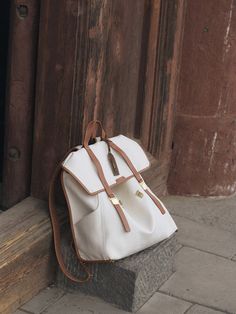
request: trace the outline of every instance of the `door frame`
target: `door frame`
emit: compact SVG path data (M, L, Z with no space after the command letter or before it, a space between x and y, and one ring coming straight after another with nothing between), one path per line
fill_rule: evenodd
M4 146L2 192L3 190L2 208L8 208L30 195L32 152L34 117L34 103L37 55L37 48L39 21L40 5L40 1L34 0L11 0L10 17L8 59L7 82L5 113L5 125ZM24 43L24 49L22 49L22 43Z

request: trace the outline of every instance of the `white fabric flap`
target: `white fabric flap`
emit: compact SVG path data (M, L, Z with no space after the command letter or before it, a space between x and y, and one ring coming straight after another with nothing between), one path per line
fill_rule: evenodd
M98 176L96 168L85 149L81 147L78 151L70 153L63 163L64 170L71 174L83 187L89 194L95 194L105 189L104 188ZM108 149L107 144L103 141L101 141L89 146L100 162L106 179L110 186L117 184L123 180L133 176L133 174L121 156L115 150L111 148L112 153L114 156L120 173L118 176L114 176L108 159ZM150 164L148 159L145 153L139 144L123 135L119 135L110 139L111 140L124 151L131 161L138 172L140 172L148 168Z

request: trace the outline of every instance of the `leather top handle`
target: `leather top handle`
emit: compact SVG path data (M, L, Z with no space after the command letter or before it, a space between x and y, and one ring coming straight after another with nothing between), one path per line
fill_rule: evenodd
M111 151L108 138L107 137L106 133L103 128L102 125L101 121L97 120L92 120L94 121L89 122L86 129L83 142L83 146L86 150L89 146L89 140L93 138L94 139L95 139L97 135L98 129L99 128L101 136L101 140L105 142L107 142L106 143L108 147L108 158L112 171L115 176L118 175L119 175L119 170L115 159Z
M89 122L86 129L83 142L83 147L88 147L89 141L91 138L95 138L97 134L98 130L99 127L100 131L100 132L102 140L107 140L107 136L106 133L103 128L102 125L101 121L97 120L92 120L94 121Z

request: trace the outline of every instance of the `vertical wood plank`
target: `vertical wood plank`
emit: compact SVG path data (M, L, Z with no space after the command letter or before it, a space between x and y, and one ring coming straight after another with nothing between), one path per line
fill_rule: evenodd
M172 164L168 183L171 194L211 196L225 196L234 195L236 191L236 171L235 162L236 148L234 144L236 140L236 91L235 87L236 71L236 46L235 42L236 30L236 12L235 1L218 1L217 7L214 0L208 1L187 1L185 28L183 46L183 55L181 65L180 79L174 139L174 150L172 156ZM214 15L214 19L209 18Z
M159 157L162 161L167 155L169 160L171 156L173 148L173 136L175 121L175 115L177 103L178 91L180 71L182 50L183 37L184 31L185 22L186 4L186 0L178 0L177 5L176 20L175 27L175 32L174 37L168 40L173 40L173 54L171 62L168 60L167 70L170 76L168 97L165 115L165 123L163 129L162 142L162 147Z
M148 38L147 39L146 45L143 47L146 52L145 59L140 61L143 63L144 71L140 78L140 85L139 89L143 90L143 94L138 104L139 112L137 112L136 123L137 126L136 129L137 130L136 135L141 138L142 143L146 149L148 148L151 129L151 117L153 109L153 93L156 87L155 74L157 70L157 64L158 44L159 32L160 16L161 0L153 0L148 2L149 6L145 21L147 31L142 35Z
M84 126L90 120L94 118L101 119L110 134L114 134L120 132L131 135L134 133L136 109L139 72L139 67L141 52L143 18L145 1L94 1L99 10L92 9L93 14L89 24L89 35L90 49L88 53L88 59L87 74L85 82L86 96L84 100Z
M179 63L182 44L182 39L185 11L185 0L179 0L171 1L169 0L155 0L150 1L149 16L147 13L147 25L148 41L146 45L146 61L144 57L146 64L145 75L141 76L146 78L140 81L139 90L143 90L138 105L136 121L136 135L139 136L141 141L144 146L154 157L152 165L152 172L147 174L150 179L150 183L156 193L161 194L165 193L166 189L166 184L169 172L172 147L173 130L175 115L175 105L177 93L179 67Z
M6 109L5 126L6 124L3 176L3 207L10 207L24 198L30 193L31 164L33 116L34 110L34 86L38 28L39 8L39 2L35 0L31 1L25 0L20 1L11 1L10 34L10 40L9 53ZM28 7L28 12L24 18L24 9ZM20 16L20 10L22 10L23 16Z
M3 165L4 143L4 135L5 123L4 119L5 115L6 91L6 78L8 69L7 68L8 46L9 37L10 5L10 1L4 1L1 7L4 12L4 14L0 20L0 40L1 44L0 49L0 209L1 207L1 202L2 198L1 197L2 193L1 188L3 172Z
M145 1L104 1L100 0L86 1L47 1L42 1L40 28L38 72L36 103L32 187L32 195L39 198L47 198L49 181L56 164L70 147L80 143L84 128L88 121L95 118L101 119L110 134L121 132L132 136L134 132L141 49L142 35L142 27Z
M171 141L171 127L173 123L173 117L175 90L174 86L177 80L175 64L178 58L175 46L175 40L179 40L177 34L179 13L182 9L180 5L184 0L159 0L121 1L89 0L91 1L73 0L48 1L43 0L41 12L38 72L36 103L32 187L32 195L39 198L47 198L49 181L56 164L71 146L81 143L83 132L86 125L91 119L101 119L109 135L115 135L121 133L131 136L138 135L147 150L157 157L162 158L165 164ZM163 168L162 183L166 180L168 166L159 162L157 167Z
M69 148L71 144L70 140L72 120L77 118L73 111L74 76L78 74L74 70L74 66L77 43L76 36L78 33L79 22L86 13L86 8L80 7L78 0L64 1L51 0L53 1L42 0L41 5L38 57L36 96L35 123L34 130L34 142L32 172L31 194L40 198L46 198L48 191L49 182L53 171L56 165Z
M174 110L176 93L177 93L176 87L178 83L178 68L179 54L181 50L181 40L183 26L184 8L184 0L177 0L173 1L169 0L164 1L152 0L151 5L150 26L146 68L146 74L144 90L144 96L142 114L142 122L140 138L146 149L159 159L166 159L170 156L172 137L172 128L174 121Z

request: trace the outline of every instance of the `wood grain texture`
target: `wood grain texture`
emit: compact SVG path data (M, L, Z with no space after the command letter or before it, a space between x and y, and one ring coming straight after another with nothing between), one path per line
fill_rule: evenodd
M5 142L3 172L3 207L9 207L21 200L30 194L31 163L32 151L34 100L35 66L36 60L37 42L39 11L39 2L36 0L30 1L24 0L22 1L11 1L11 14L10 19L11 23L10 28L8 74L6 102L5 131ZM19 18L17 14L17 4L28 6L28 16L24 19ZM22 43L24 43L24 49L22 49Z
M88 121L94 118L98 118L102 120L109 134L121 132L132 135L134 130L138 84L139 62L141 50L142 21L144 6L144 1L64 1L42 1L40 28L38 73L36 101L34 147L32 183L32 195L42 198L47 198L48 184L55 165L70 147L81 142L83 130Z
M109 137L120 133L140 138L146 150L159 159L158 167L166 172L161 174L162 178L166 178L168 174L168 167L164 166L169 158L171 151L173 117L177 77L178 52L180 47L181 22L181 13L183 9L183 0L167 1L155 0L125 1L121 0L107 1L102 0L92 1L73 0L47 1L42 1L40 26L35 121L35 126L32 181L32 195L36 197L46 199L48 191L48 183L56 165L70 147L80 144L86 124L92 119L101 119ZM164 185L159 192L166 190ZM166 185L163 179L162 184Z
M70 146L70 130L72 122L72 109L73 107L72 97L75 53L76 47L76 40L75 40L77 25L80 16L78 16L78 2L76 1L46 1L41 1L38 57L36 93L36 100L34 134L34 141L31 190L33 195L39 198L45 198L48 193L48 185L54 169L57 163L67 151ZM78 116L73 116L75 120Z
M236 91L235 86L236 74L236 47L234 39L236 35L236 9L234 0L220 1L216 7L214 0L200 1L187 1L185 29L184 35L178 99L174 140L174 147L171 170L168 182L170 193L184 195L221 196L227 196L235 194L236 188L235 146L236 130L235 120L236 116ZM208 18L214 15L214 19Z
M85 81L86 96L83 103L84 109L84 126L92 119L97 118L102 120L109 134L116 134L121 132L132 136L134 132L139 72L139 66L141 53L142 33L142 29L145 1L116 1L95 1L96 7L91 7L91 19L88 26L90 48L88 54L88 63Z
M31 198L28 198L5 212L1 214L0 227L1 232L0 237L0 312L5 314L12 313L21 305L35 295L53 280L55 272L55 261L53 253L51 225L46 204L42 201Z
M184 1L174 1L169 0L165 1L152 1L151 13L149 18L150 24L148 47L146 66L146 77L144 91L144 95L141 125L141 131L140 138L147 150L160 160L166 160L169 156L171 152L171 143L174 120L174 112L176 93L176 89L178 82L178 73L179 55L181 50L184 9Z

